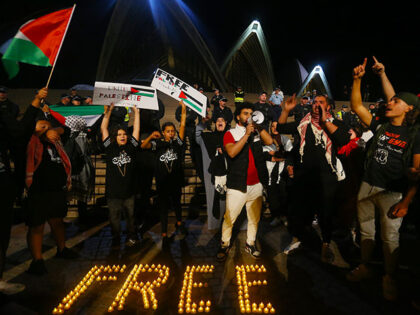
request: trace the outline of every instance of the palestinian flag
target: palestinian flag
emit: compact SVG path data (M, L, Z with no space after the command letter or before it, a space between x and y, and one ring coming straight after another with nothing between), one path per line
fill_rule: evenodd
M138 88L137 87L135 88L131 87L131 94L134 95L138 95L146 97L151 97L153 98L155 94L155 90L154 89Z
M76 116L80 116L85 120L87 127L92 126L102 115L104 111L104 106L94 105L67 106L51 105L50 110L51 115L59 122L63 125L69 125L65 122L72 117Z
M17 75L19 68L18 62L21 62L44 67L53 66L58 54L74 9L74 7L51 13L34 20L29 21L22 26L10 43L2 58L3 63L10 79Z
M179 95L179 97L184 103L188 104L195 109L198 113L202 114L206 105L201 103L190 95L183 91L181 91Z

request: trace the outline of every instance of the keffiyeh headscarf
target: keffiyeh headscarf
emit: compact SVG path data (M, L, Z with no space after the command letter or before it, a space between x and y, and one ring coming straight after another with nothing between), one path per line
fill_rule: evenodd
M306 142L306 132L309 124L311 126L315 139L315 146L321 145L325 150L325 157L333 172L337 175L337 179L340 181L345 179L345 174L340 160L336 157L336 165L333 164L332 159L332 141L328 135L319 124L319 116L312 113L308 113L301 121L297 129L299 133L300 137L300 142L299 151L301 159L301 163L303 161L304 149ZM333 119L332 115L328 113L328 118Z
M83 117L75 115L73 115L66 117L65 125L71 129L71 133L79 132L83 132L87 127L86 121Z

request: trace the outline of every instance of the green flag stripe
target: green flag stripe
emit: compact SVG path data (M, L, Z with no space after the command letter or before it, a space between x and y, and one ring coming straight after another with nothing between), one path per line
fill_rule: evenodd
M99 115L103 113L104 109L103 105L87 105L73 106L69 106L51 105L50 108L65 117L72 115L78 115L82 116L89 115Z
M198 106L187 99L181 99L190 105L201 113L202 112L202 108L198 107Z
M30 41L20 39L15 37L12 41L10 45L7 50L3 56L3 59L12 60L26 63L39 66L51 66L50 62L46 55L34 44Z
M154 95L154 94L140 93L134 93L134 95L138 95L148 97L153 97Z
M8 75L9 79L11 79L17 75L19 71L19 66L18 62L14 61L15 60L2 59L3 65Z

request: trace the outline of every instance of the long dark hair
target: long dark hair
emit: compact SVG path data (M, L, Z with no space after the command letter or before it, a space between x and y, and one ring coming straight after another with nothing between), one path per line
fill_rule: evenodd
M119 124L114 126L113 126L110 132L110 139L113 144L114 142L115 144L118 133L119 130L123 130L127 135L128 137L128 130L126 126L124 125Z

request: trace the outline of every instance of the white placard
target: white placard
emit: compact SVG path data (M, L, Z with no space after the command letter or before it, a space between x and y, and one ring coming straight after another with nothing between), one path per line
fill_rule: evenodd
M109 105L113 102L115 106L133 107L134 106L145 109L158 110L158 102L156 89L152 87L135 85L118 83L104 82L96 81L93 98L93 104L98 105Z
M190 108L205 118L206 115L207 97L191 86L174 76L165 71L158 68L156 71L155 76L151 84L151 86L164 93L174 98L179 101L181 100Z

